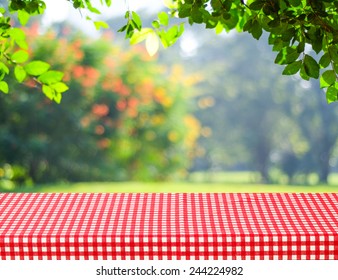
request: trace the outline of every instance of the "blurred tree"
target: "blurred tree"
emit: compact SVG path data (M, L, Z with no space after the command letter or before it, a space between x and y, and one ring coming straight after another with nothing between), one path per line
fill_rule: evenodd
M38 35L38 26L34 25L27 29L34 59L47 61L64 74L64 80L69 84L69 90L61 105L54 104L36 94L37 88L41 86L36 79L26 80L24 84L16 84L13 77L9 82L19 94L10 94L5 97L0 95L0 107L2 111L0 118L0 164L21 165L27 170L30 177L36 182L46 182L64 180L123 180L127 179L144 180L158 180L184 176L186 168L193 155L195 143L199 134L199 125L195 118L189 114L187 105L189 101L182 93L191 91L194 81L183 73L181 66L166 67L157 63L155 59L150 57L142 47L138 46L126 51L121 48L116 41L112 46L111 35L107 33L102 39L93 40L77 35L70 35L66 38L49 31L43 36ZM61 32L68 32L70 28L64 27Z
M329 106L321 99L319 87L318 83L312 82L307 91L311 91L319 93L309 97L306 91L298 97L302 100L296 103L300 104L297 109L295 109L294 115L303 134L308 141L309 148L302 158L298 159L299 169L305 171L306 173L315 172L318 174L319 182L326 184L328 181L328 177L330 172L334 149L337 143L338 133L338 128L336 124L336 120L338 116L338 111L336 106Z
M198 28L193 35L199 38L199 46L197 54L190 58L186 57L181 61L185 61L192 71L200 70L206 77L199 90L200 95L196 97L196 106L200 109L195 113L201 124L200 153L201 157L195 161L194 170L229 170L248 169L258 171L262 180L266 182L273 180L278 180L283 177L275 177L273 170L279 168L288 178L289 183L305 183L310 173L317 173L321 182L325 183L330 170L330 162L332 163L332 152L335 147L337 135L335 124L337 109L335 104L327 105L318 84L311 82L304 82L298 78L289 79L280 76L279 69L270 63L266 45L261 42L254 42L249 40L248 36L238 35L225 36L217 38ZM317 93L313 96L308 92Z

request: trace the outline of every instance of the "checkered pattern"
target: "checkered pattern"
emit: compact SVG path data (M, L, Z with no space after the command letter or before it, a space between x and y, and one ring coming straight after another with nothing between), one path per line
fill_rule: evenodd
M102 259L106 260L127 259L226 259L231 260L260 259L298 259L331 259L338 260L338 194L284 194L280 193L260 194L232 194L224 193L204 194L200 193L192 194L181 193L167 194L126 193L112 194L58 194L0 194L0 259L59 259Z

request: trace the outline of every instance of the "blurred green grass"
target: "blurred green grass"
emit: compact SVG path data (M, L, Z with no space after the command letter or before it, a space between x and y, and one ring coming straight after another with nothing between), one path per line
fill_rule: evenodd
M37 192L48 193L46 192L67 193L118 193L122 192L131 193L137 192L144 193L191 193L195 192L199 193L228 192L232 193L237 192L241 193L246 192L252 193L256 192L285 192L308 193L338 192L338 174L334 174L330 176L328 185L294 185L272 184L258 184L254 183L255 178L255 174L248 172L228 172L224 173L207 174L197 173L191 175L189 181L173 182L93 182L71 183L64 183L18 188L16 192Z

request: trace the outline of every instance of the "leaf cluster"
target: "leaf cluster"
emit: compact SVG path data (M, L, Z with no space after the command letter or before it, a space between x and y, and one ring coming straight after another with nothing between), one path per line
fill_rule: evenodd
M68 90L68 86L62 81L64 74L58 71L50 70L51 65L43 61L38 60L36 61L30 59L28 48L29 48L24 31L14 26L11 21L12 14L16 13L19 21L21 25L25 26L28 22L31 16L43 14L46 8L45 2L41 0L13 0L8 3L8 8L0 8L0 90L4 93L8 94L10 90L5 78L12 71L18 83L22 83L29 79L34 79L37 83L41 85L42 92L50 99L58 103L61 103L62 93ZM91 13L98 14L101 12L92 5L92 1L88 0L69 0L75 9L85 9ZM109 27L106 23L101 21L93 21L94 24L97 29ZM100 0L101 4L111 6L111 0ZM88 15L86 18L92 20Z
M176 17L176 13L177 5L176 1L170 0L165 0L164 2L165 6L170 10L168 11L160 11L157 16L157 19L152 21L152 26L144 28L141 18L135 11L130 11L128 10L125 14L125 18L127 19L127 23L123 27L118 30L118 32L125 32L126 36L125 37L130 39L131 44L136 44L145 41L146 48L149 54L152 56L157 52L161 43L164 48L166 48L173 45L184 32L184 22L180 23L170 24L170 18Z
M153 32L149 28L143 32L135 32L135 27L127 31L127 37L132 38L132 43L141 41L156 33L165 47L170 46L183 32L183 26L170 32L157 31L163 26L168 27L168 15L188 20L189 24L204 24L206 29L215 29L217 34L224 31L228 32L234 29L240 32L249 32L256 40L260 39L264 31L269 34L269 43L274 51L278 52L274 63L285 65L283 75L290 75L299 74L301 78L307 80L311 78L320 79L322 88L327 88L327 102L338 101L338 85L337 81L338 59L338 2L333 0L325 0L321 1L309 0L250 0L246 1L238 0L174 0L165 2L169 9L169 13L159 12L158 19L153 22ZM309 49L317 53L315 55L308 51Z
M321 86L327 88L327 102L338 100L337 68L338 40L338 2L331 0L318 1L310 0L250 0L246 1L234 0L177 0L176 15L181 18L187 18L190 24L204 24L206 28L215 29L217 33L233 30L248 32L256 39L260 39L264 31L269 34L269 41L274 51L278 52L274 63L285 65L283 75L293 75L298 73L305 80L312 78L321 80ZM316 53L322 55L318 62L315 56L306 51L308 45Z

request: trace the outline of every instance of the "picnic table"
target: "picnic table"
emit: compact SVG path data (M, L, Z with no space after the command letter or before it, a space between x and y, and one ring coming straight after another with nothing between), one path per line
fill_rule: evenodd
M30 193L0 193L0 260L7 260L92 260L162 260L166 259L173 260L275 260L338 260L338 193L189 193Z

